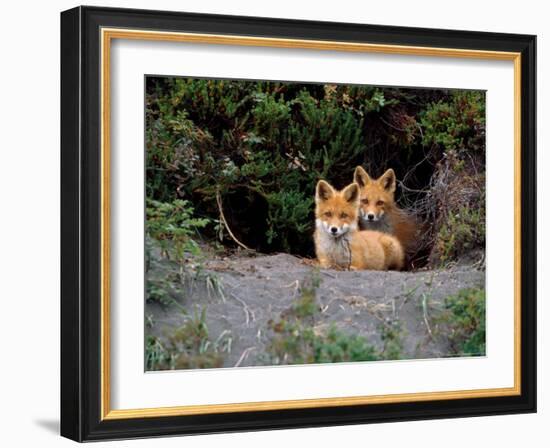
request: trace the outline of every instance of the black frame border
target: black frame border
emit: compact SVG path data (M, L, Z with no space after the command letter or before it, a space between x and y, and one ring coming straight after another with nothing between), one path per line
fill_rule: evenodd
M536 412L536 78L536 36L526 35L293 20L95 7L78 7L61 13L61 415L61 435L77 441L151 437L158 436L306 427ZM317 40L513 52L521 52L521 395L485 398L332 407L113 420L101 420L101 345L101 266L101 175L100 113L101 97L101 54L100 27Z

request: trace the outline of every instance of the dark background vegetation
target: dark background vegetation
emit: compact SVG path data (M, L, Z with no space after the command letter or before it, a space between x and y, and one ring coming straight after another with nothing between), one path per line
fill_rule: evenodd
M148 221L174 219L173 226L184 230L186 239L192 234L204 243L215 243L229 249L237 246L220 220L220 208L235 237L249 247L262 253L287 252L301 256L312 256L313 202L315 183L324 178L340 189L351 182L355 166L362 165L373 176L379 176L388 168L394 168L398 179L397 200L423 223L420 249L416 255L417 266L437 266L483 250L485 242L485 92L469 91L255 81L147 77L146 84L146 185Z

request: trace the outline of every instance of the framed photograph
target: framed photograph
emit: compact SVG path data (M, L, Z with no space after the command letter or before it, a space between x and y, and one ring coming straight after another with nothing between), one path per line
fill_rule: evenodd
M79 7L61 13L61 283L61 434L76 441L536 412L536 347L535 36L88 7Z

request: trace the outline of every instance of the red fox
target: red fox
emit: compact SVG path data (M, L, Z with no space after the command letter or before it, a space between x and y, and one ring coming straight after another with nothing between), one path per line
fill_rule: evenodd
M314 234L315 249L320 266L324 268L336 267L357 270L369 269L373 270L402 269L404 261L404 253L401 245L397 239L391 235L376 231L358 231L359 195L359 187L356 183L352 183L342 190L338 191L325 181L321 180L317 183L315 201L316 228Z
M415 219L396 205L394 198L396 186L396 177L393 169L388 169L382 176L375 180L371 179L367 172L360 165L355 169L354 182L360 186L360 201L359 226L361 230L376 230L393 235L398 239L405 251L409 253L415 249L418 233L418 226Z

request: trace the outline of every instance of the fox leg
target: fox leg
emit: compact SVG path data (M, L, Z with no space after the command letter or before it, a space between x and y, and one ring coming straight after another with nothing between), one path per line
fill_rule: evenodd
M385 234L380 237L380 242L385 254L387 270L388 269L402 270L404 263L404 251L402 246L399 241L395 237Z
M328 257L324 256L318 256L317 258L320 267L326 269L330 268L332 265Z

